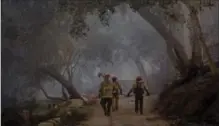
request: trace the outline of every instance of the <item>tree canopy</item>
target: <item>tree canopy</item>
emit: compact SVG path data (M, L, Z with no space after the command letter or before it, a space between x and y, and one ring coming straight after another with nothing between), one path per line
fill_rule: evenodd
M3 48L8 48L8 51L4 51L4 59L5 61L4 66L6 66L3 71L9 71L9 69L12 65L12 59L15 57L21 57L16 59L22 64L22 76L25 75L28 82L37 81L33 83L39 83L35 77L38 76L40 70L47 68L47 70L52 70L58 74L54 75L50 74L51 71L46 71L46 73L58 79L57 76L61 77L63 78L58 80L68 85L72 85L72 82L68 82L65 75L61 74L64 68L75 61L73 54L75 50L80 39L86 39L86 34L90 27L86 24L87 14L93 14L97 15L104 26L108 26L110 17L115 11L115 7L124 3L129 4L131 8L136 11L144 7L148 8L149 10L156 6L160 8L164 13L166 15L174 21L180 21L181 19L180 15L171 11L171 7L178 2L184 3L190 10L193 14L197 15L197 11L200 11L202 7L208 6L209 7L213 6L214 1L207 1L198 0L194 1L182 0L148 0L144 1L130 0L98 0L94 1L88 0L66 0L44 1L38 1L34 0L28 1L11 1L2 1L2 24ZM104 53L96 52L98 57L107 62L111 62L112 52L106 49L103 49ZM94 59L97 57L89 57L89 49L93 50L94 49L101 45L101 42L96 45L93 45L87 48L87 52L84 58L89 58ZM9 72L4 72L6 73L9 78ZM124 14L126 10L122 7ZM48 77L43 77L43 79L48 79ZM19 53L16 52L18 48ZM107 57L101 55L108 55Z

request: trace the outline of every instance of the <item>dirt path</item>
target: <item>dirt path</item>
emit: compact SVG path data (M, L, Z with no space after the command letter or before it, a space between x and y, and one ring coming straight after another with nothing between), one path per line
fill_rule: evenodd
M87 121L83 124L86 126L169 126L167 122L152 114L147 111L149 110L145 108L144 111L145 115L137 115L134 111L132 100L132 99L125 98L121 98L120 103L120 108L118 112L113 112L111 121L109 117L105 117L102 110L100 105L98 104L94 106L94 113L92 117ZM145 98L146 105L149 103L147 98L146 100ZM111 124L113 125L110 125Z

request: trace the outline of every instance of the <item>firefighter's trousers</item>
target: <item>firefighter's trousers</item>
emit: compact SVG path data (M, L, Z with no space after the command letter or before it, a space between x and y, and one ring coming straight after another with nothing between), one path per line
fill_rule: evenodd
M106 116L110 116L111 113L112 101L113 98L101 98L101 99L100 103L104 111L104 113Z
M113 100L113 111L117 111L119 108L119 95L114 95Z
M135 96L135 111L137 114L140 110L140 114L143 114L143 96ZM139 107L140 107L140 108L139 109Z

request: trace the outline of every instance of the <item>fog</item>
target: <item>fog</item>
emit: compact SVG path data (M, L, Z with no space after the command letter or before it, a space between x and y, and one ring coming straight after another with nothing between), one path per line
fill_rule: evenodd
M134 12L129 8L127 8L125 14L121 12L123 11L117 8L117 12L112 15L109 23L109 27L103 26L96 15L88 15L86 22L90 25L90 30L88 33L87 38L79 43L91 45L97 44L94 51L94 54L88 54L94 56L98 53L103 53L100 48L104 48L107 46L114 53L109 59L113 59L112 63L108 63L100 64L95 60L87 61L86 65L94 64L94 68L87 68L82 70L82 75L77 76L72 80L81 80L73 82L80 92L84 92L98 86L101 80L101 79L97 77L97 73L100 72L109 73L117 76L121 80L130 80L132 83L135 77L141 75L139 70L135 63L135 59L139 56L141 56L140 60L143 65L148 77L148 84L152 92L157 93L161 91L165 83L166 82L173 77L173 73L172 69L170 62L166 53L166 48L165 43L161 36L154 30L152 26L145 21L139 14ZM52 84L46 84L46 89L50 95L55 96L61 96L61 89L60 85L53 86ZM41 91L38 95L38 98L41 99L45 98ZM156 79L160 77L161 81ZM165 71L161 70L166 67ZM165 77L165 82L163 80Z
M80 93L91 91L95 92L100 83L101 79L97 77L97 72L106 72L117 76L128 89L137 75L140 75L147 79L150 93L160 93L164 87L165 84L171 81L175 78L176 72L167 54L167 49L165 41L147 21L137 13L124 4L116 7L116 12L112 14L110 12L109 26L103 26L96 14L86 16L86 22L89 26L89 30L86 37L76 40L69 35L70 23L69 14L57 14L55 11L57 7L57 1L50 2L42 1L40 2L28 1L19 2L11 0L2 2L2 8L4 20L2 20L2 89L2 93L13 98L28 99L27 93L33 90L38 89L34 94L38 100L46 99L35 83L35 85L22 74L27 71L31 73L32 67L37 65L38 61L44 59L40 65L47 63L61 62L62 54L61 50L66 50L77 49L81 51L82 56L79 63L76 68L73 78L73 83ZM218 30L214 28L218 25L218 5L211 10L208 9L200 14L200 21L205 33L209 47L213 43L218 43ZM189 58L191 55L191 45L189 39L189 33L186 24L169 22L165 24L183 46ZM61 96L61 85L57 84L58 82L45 79L42 84L50 96ZM188 12L185 7L180 8L176 7L177 10L183 10L186 21ZM217 54L219 48L215 47L211 53ZM31 62L31 67L26 63L26 60ZM218 59L218 55L215 55L214 59ZM32 43L24 45L19 43Z

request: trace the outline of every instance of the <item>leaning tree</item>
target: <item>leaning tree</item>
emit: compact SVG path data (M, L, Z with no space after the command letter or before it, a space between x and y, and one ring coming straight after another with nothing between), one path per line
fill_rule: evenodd
M141 16L145 18L157 31L166 41L168 47L168 51L169 56L175 64L178 69L182 75L186 73L188 64L200 64L200 52L198 48L201 43L204 50L206 55L207 55L209 63L212 73L216 72L215 66L212 60L207 47L206 48L205 42L200 25L198 18L198 12L201 7L212 6L212 3L207 2L203 4L202 0L193 1L181 0L169 0L165 1L161 0L147 1L137 1L133 0L129 1L121 0L123 1L116 0L106 1L108 0L88 1L81 1L59 0L60 7L59 11L64 12L68 12L74 19L72 22L72 29L70 33L73 37L78 36L76 37L81 37L86 35L86 30L89 29L86 24L84 20L87 13L93 13L98 12L100 19L105 25L109 25L107 21L109 18L109 11L113 13L115 11L114 7L122 3L126 3L130 5L136 11L140 12ZM190 13L190 19L191 25L190 30L191 35L190 40L192 40L192 45L194 49L199 51L194 51L193 55L192 62L189 62L188 58L185 53L182 45L178 41L167 29L159 20L150 10L153 6L158 6L164 10L169 17L174 19L177 21L177 16L173 12L169 13L166 11L178 2L183 3L189 9Z
M3 19L2 23L4 24L3 31L3 46L13 52L20 49L21 55L22 66L19 67L23 69L20 72L20 76L25 76L25 83L29 83L28 86L23 86L23 88L32 87L30 88L42 89L41 85L45 80L53 78L59 82L64 87L71 97L80 97L79 93L76 90L72 82L68 81L70 79L66 79L66 75L62 74L63 70L68 66L68 70L72 68L71 64L77 62L72 60L79 60L73 55L75 47L75 42L68 34L68 29L69 25L68 21L69 19L62 18L63 15L56 14L57 2L49 3L46 1L42 2L38 2L30 4L28 2L22 1L18 2L14 1L3 1ZM4 69L5 73L9 70L10 66ZM64 19L66 21L62 26L61 23ZM20 13L23 16L19 16ZM39 15L42 15L38 19ZM53 20L55 16L56 20Z
M197 16L201 7L207 6L211 6L211 4L202 5L201 0L194 1L180 0L167 0L141 1L131 0L127 1L113 0L110 1L106 0L89 1L83 0L84 1L72 0L59 0L51 2L46 1L36 2L33 0L31 4L24 1L20 2L12 1L3 1L3 23L5 24L3 30L4 38L10 39L10 42L13 48L22 47L25 53L24 60L26 67L25 72L29 79L32 80L33 85L37 85L47 78L42 78L41 74L49 76L58 81L64 87L71 97L80 97L72 83L66 79L66 75L62 75L63 70L67 65L74 49L75 42L72 38L79 39L86 37L86 33L89 28L85 22L86 17L88 13L97 14L104 25L109 25L107 21L110 17L109 13L113 13L116 9L114 7L120 4L125 3L129 4L132 8L140 13L157 31L166 41L168 49L168 53L173 62L181 73L183 75L187 74L187 67L190 63L184 51L183 47L173 35L166 28L155 14L150 11L153 6L158 6L164 10L162 11L166 11L179 1L184 4L190 10L191 28L190 27L192 44L196 47L201 43L209 62L212 73L216 73L216 69L205 43L201 27ZM177 16L173 13L166 13L169 17L177 20ZM199 58L190 64L200 64ZM8 11L14 9L15 16ZM196 51L195 57L199 57L199 51ZM22 17L18 15L22 13Z

